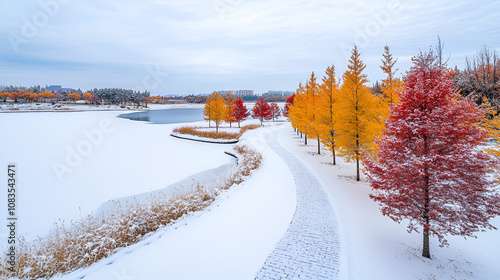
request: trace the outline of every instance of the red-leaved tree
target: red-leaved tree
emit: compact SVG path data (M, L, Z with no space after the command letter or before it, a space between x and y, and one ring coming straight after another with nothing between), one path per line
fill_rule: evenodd
M279 117L280 115L281 117L281 111L277 103L276 102L272 102L270 105L271 109L270 107L271 113L271 117L273 121Z
M444 75L445 69L436 62L436 58L431 51L413 58L413 65L405 78L405 89L400 95L400 103L394 106L386 123L384 135L378 142L379 148L376 160L365 155L364 160L369 180L374 191L370 197L381 205L381 213L398 222L404 219L409 220L408 232L417 231L423 227L423 256L430 259L429 236L434 234L439 240L440 246L447 245L446 235L473 237L475 232L496 228L488 221L500 213L500 195L496 192L494 183L488 175L498 161L476 147L488 137L488 132L479 126L484 111L476 106L473 100L460 98L452 89L452 83Z
M264 118L265 120L269 120L272 118L271 115L271 107L268 102L265 99L261 98L256 101L256 102L252 110L252 117L260 119L261 123L261 127L263 123Z
M289 96L286 101L283 112L283 114L286 118L287 117L289 116L289 112L290 108L293 104L295 96L295 94L294 94L290 96Z
M238 123L238 127L240 127L240 123L250 116L250 114L247 108L244 104L244 102L242 98L237 98L234 102L234 110L233 114L234 118Z

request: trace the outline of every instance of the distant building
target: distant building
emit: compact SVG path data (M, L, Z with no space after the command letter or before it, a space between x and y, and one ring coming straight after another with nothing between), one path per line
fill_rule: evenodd
M239 90L235 91L233 95L239 97L252 96L254 95L254 91L252 90Z
M232 95L234 95L234 91L232 90L221 90L216 92L223 96L227 95L228 93Z
M54 92L53 93L58 91L61 90L62 86L60 85L49 85L51 86L46 86L45 89L50 92Z
M254 96L254 91L252 90L223 90L219 91L216 91L220 94L223 95L223 96L228 94L228 93L235 97L239 97Z

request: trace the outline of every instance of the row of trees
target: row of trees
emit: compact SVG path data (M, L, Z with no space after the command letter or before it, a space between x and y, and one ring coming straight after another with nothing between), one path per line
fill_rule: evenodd
M491 173L496 172L500 161L495 157L477 148L491 135L498 139L500 126L500 118L490 113L495 107L489 103L488 97L495 99L497 95L480 95L488 110L479 107L470 94L466 97L457 94L452 70L447 69L440 55L435 55L432 50L413 58L413 66L402 80L395 78L395 61L386 46L381 68L387 76L383 81L379 91L375 91L366 86L367 78L363 71L365 66L360 59L359 51L354 46L347 70L340 81L336 80L334 66L328 67L321 84L317 83L313 72L305 86L300 85L294 98L287 102L289 118L295 128L307 137L318 139L318 154L321 140L332 152L335 161L335 151L349 160L355 160L357 167L357 180L359 180L360 160L364 162L369 181L374 191L370 198L380 204L382 213L397 222L409 220L408 232L423 230L423 256L430 258L429 236L438 236L441 245L447 244L445 235L458 235L473 238L475 232L495 228L489 221L500 214L500 195L497 190L498 180L492 180Z
M79 90L67 92L58 92L54 93L46 91L43 87L38 86L27 88L10 86L5 88L0 93L0 97L5 103L7 99L11 99L15 102L22 100L28 102L38 101L41 102L49 101L72 100L74 101L82 99L94 104L103 103L110 103L114 104L127 103L134 103L139 106L142 102L146 102L150 101L150 92L146 91L142 92L118 88L108 88L98 89L96 88L84 93Z
M282 113L277 103L273 103L269 104L265 99L261 98L257 100L250 114L250 112L244 103L243 97L233 98L231 94L227 94L224 99L219 93L215 92L208 96L203 111L204 119L209 121L209 126L212 121L215 122L217 132L220 125L223 121L229 123L231 128L233 122L237 122L239 128L241 122L247 119L251 114L253 118L259 118L262 124L264 120L274 120L281 116Z
M362 150L372 153L376 150L375 139L382 133L383 121L387 116L391 105L398 103L397 91L402 90L403 82L394 76L397 70L394 66L397 60L392 57L389 47L386 46L381 68L388 75L383 81L382 91L380 95L374 94L369 86L367 76L363 72L366 66L362 61L357 47L354 48L349 62L348 69L343 75L342 80L337 80L334 65L327 68L322 83L318 83L314 71L305 85L299 84L296 94L287 104L289 118L294 128L304 135L306 145L308 139L316 139L318 144L318 153L321 153L321 142L331 151L334 165L336 164L336 155L344 156L349 160L356 160L357 170L356 180L360 181L360 163Z
M40 102L53 101L58 101L68 99L76 101L82 99L81 95L77 93L69 93L65 96L59 93L54 93L45 91L38 93L31 92L23 90L11 92L4 91L0 92L0 99L5 103L7 99L11 99L18 103L19 100L23 100L27 102L32 102L36 101ZM86 100L90 97L90 93L84 93L84 99Z
M500 58L496 50L490 49L485 47L472 57L466 57L466 61L464 70L460 70L456 67L448 73L454 84L454 90L463 96L474 95L479 105L481 104L485 98L497 111L500 106Z

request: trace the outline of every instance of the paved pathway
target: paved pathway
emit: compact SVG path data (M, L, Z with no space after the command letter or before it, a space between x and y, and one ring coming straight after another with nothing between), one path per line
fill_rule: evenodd
M294 156L282 147L276 139L277 133L267 139L268 144L288 165L295 178L297 190L297 208L288 230L278 244L273 252L267 259L260 271L259 271L254 279L338 279L340 247L334 211L322 187L316 177Z

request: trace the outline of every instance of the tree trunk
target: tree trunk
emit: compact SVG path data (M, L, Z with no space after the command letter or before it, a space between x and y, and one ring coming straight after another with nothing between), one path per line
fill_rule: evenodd
M332 151L333 161L333 165L336 165L336 160L335 149L335 145L333 135L334 137L334 132L332 129L330 132L332 139Z
M335 146L332 142L332 153L333 161L333 165L336 165L335 149Z
M424 197L424 202L423 217L425 222L424 226L423 235L423 249L422 256L431 259L430 255L429 236L430 219L429 218L430 206L429 187L428 189L429 183L429 176L425 176ZM427 174L427 167L425 171Z
M300 133L300 138L304 137L303 136L303 133L301 131Z
M307 145L307 134L303 134L305 135L305 145Z
M359 140L356 140L356 145L357 149L355 153L356 153L356 160L357 176L357 181L360 181L360 176L359 159Z
M238 128L240 128L240 122L238 122Z
M360 181L360 176L359 161L359 157L357 154L356 158L357 174L357 181Z
M219 124L216 122L216 133L218 133Z
M430 211L430 205L429 182L429 177L428 168L429 167L425 166L424 181L424 195L423 216L425 223L423 233L423 249L422 256L430 259L429 233L430 223L429 213ZM426 154L428 150L428 141L426 136L424 136L424 147Z
M423 251L422 256L426 258L431 258L430 255L429 236L429 231L428 227L426 230L424 227L423 236Z
M318 143L318 154L322 154L320 152L320 139L318 135L317 139Z

